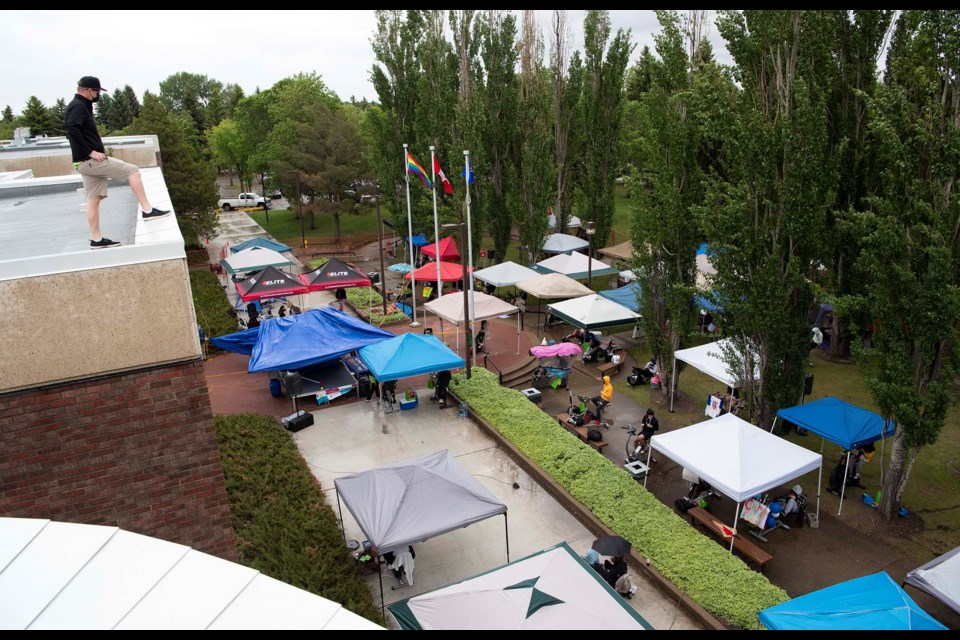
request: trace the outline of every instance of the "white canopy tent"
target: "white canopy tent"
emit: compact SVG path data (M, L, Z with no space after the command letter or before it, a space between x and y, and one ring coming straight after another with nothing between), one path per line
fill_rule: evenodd
M566 254L559 254L536 263L532 269L540 273L560 273L576 280L586 278L590 275L597 276L611 275L618 273L617 269L607 264L578 252Z
M507 523L507 507L477 480L445 449L437 453L334 479L339 508L341 497L366 538L379 554L406 549L408 546L501 514L505 517L506 556L509 563L509 541ZM381 603L383 598L381 577ZM339 517L343 523L342 510Z
M524 280L535 277L539 274L534 270L511 261L508 261L474 272L474 278L482 281L497 287L504 286L512 286Z
M0 629L256 629L260 630L289 629L364 630L381 628L334 602L263 575L258 571L177 544L111 527L55 522L43 519L0 518Z
M632 242L629 240L618 244L602 248L598 250L599 254L609 256L623 260L631 260L633 256Z
M652 630L651 626L602 580L600 576L572 551L565 542L530 556L452 585L395 603L388 607L403 630L626 630L633 631Z
M620 304L598 294L591 294L584 296L546 305L547 309L570 324L583 329L595 329L633 323L641 316Z
M543 253L565 253L589 247L589 242L576 236L560 233L554 233L546 237L542 246Z
M572 216L567 220L566 228L578 228L582 226L581 220L576 216ZM548 229L556 229L557 225L557 217L553 214L548 214Z
M960 614L960 546L909 572L903 581L921 590L940 600L955 612Z
M818 468L818 495L822 474L822 455L773 435L731 414L725 414L716 418L664 434L654 435L651 439L651 448L647 462L649 468L651 450L656 449L738 502L733 524L735 530L740 511L741 503L747 499L814 470ZM730 548L732 552L733 541L731 537Z
M258 271L269 266L279 267L292 265L293 262L279 253L270 249L259 247L253 247L238 252L219 261L229 273Z
M541 301L547 299L565 299L578 297L594 293L591 289L573 279L559 273L551 273L542 275L517 283L517 288L537 297ZM538 315L540 310L538 306Z
M519 308L496 297L477 291L468 291L472 316L471 321L479 321L505 315L517 314L517 354L519 354L520 328ZM444 295L425 304L424 308L438 316L442 321L446 320L459 327L467 321L464 315L464 298L462 292L452 292ZM459 353L459 333L457 333L457 349Z
M732 388L738 387L744 378L742 372L732 371L724 358L725 351L735 347L729 338L685 349L677 350L674 354L673 369L673 377L671 383L671 398L670 411L673 412L673 399L675 394L676 376L676 361L679 360L688 364L709 376ZM754 368L754 379L759 380L759 370ZM743 361L742 353L739 360Z

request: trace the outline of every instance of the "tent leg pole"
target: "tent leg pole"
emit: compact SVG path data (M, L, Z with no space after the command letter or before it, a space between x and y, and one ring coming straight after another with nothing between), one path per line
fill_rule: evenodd
M816 510L817 520L819 521L820 500L821 496L822 486L822 463L818 473L818 482L817 501L817 505Z
M509 545L508 519L506 511L504 514L505 533L506 547L507 564L510 562Z
M742 503L738 501L737 506L735 512L735 516L732 527L734 531L736 531L736 527L739 516ZM732 554L733 550L735 537L735 533L733 537L732 535L729 550Z
M338 509L340 520L341 530L344 541L346 543L345 533L345 529L343 523L342 511L341 504L339 496L339 491L335 489L336 493Z
M676 372L676 359L674 354L673 360L672 371L672 379L670 393L670 408L669 410L672 414L674 411L674 398L675 394Z
M843 479L842 479L840 499L840 506L838 510L838 516L842 511L843 500L845 496L845 490L849 468L850 454L848 449L847 455Z
M383 587L382 576L382 569L380 565L379 558L379 549L375 552L378 554L376 559L377 565L379 582L381 599L381 614L385 619L385 604Z
M779 418L779 416L775 416L771 426L770 433L773 434L776 424Z
M521 333L520 324L520 315L518 312L517 317L517 355L519 355L520 339L520 331ZM882 459L881 457L881 461L882 463Z
M643 486L646 487L647 480L650 474L650 467L653 447L651 443L648 447L648 455L646 463L647 471L644 476L644 482Z

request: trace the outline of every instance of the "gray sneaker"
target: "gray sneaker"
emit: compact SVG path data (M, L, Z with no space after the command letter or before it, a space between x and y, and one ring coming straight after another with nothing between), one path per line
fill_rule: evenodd
M160 210L155 207L153 207L150 212L142 212L142 217L144 221L149 221L159 219L170 215L171 211Z
M90 249L100 249L105 248L116 247L121 245L121 243L109 239L103 236L99 241L90 240Z

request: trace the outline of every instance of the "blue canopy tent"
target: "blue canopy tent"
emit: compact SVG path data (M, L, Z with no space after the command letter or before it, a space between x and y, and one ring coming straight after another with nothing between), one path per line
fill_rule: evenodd
M416 234L413 236L408 236L405 238L407 242L411 242L416 247L424 246L432 243L422 234Z
M359 349L359 356L379 383L424 374L464 367L465 361L435 336L411 333L406 333Z
M256 342L260 332L260 326L258 326L222 336L211 338L209 342L220 349L245 355L250 355Z
M944 630L948 629L921 609L887 573L881 572L841 583L810 593L758 612L758 618L763 625L772 630Z
M847 466L849 462L852 450L892 436L896 428L892 421L886 421L879 415L851 404L832 396L792 407L778 410L771 428L771 434L779 418L821 436L823 440L828 440L847 450ZM844 491L842 489L839 514L842 509ZM821 454L823 451L823 442L821 442Z
M290 247L279 242L269 239L260 237L256 237L241 243L235 246L230 247L231 253L236 253L243 250L255 247L270 249L279 253L290 251Z
M356 350L392 338L393 334L365 323L330 307L311 310L301 314L274 319L260 325L258 338L252 350L247 372L294 370L329 361Z
M599 295L617 303L627 308L636 313L640 313L638 298L640 294L640 285L637 281L625 286L599 292Z

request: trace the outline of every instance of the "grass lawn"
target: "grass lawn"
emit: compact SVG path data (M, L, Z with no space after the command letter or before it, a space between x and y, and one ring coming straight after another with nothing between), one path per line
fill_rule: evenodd
M280 209L266 212L259 210L248 214L276 239L292 247L299 247L301 243L301 225L294 210ZM376 214L374 206L368 206L361 215L345 214L340 217L341 241L346 245L363 244L376 239ZM315 229L311 231L309 215L304 217L303 236L307 239L308 245L316 245L321 243L332 243L335 237L334 220L331 215L318 215L315 219ZM381 206L381 219L389 218L391 214L385 207ZM265 220L269 214L269 223Z
M953 406L936 445L922 449L907 484L902 503L914 517L909 535L901 535L899 529L887 533L871 530L872 534L880 534L890 546L920 564L960 545L960 410ZM669 402L660 390L652 390L649 386L631 387L625 383L626 376L620 376L614 381L615 391L645 406L653 407L662 421L667 420L674 425L690 425L707 420L702 411L708 395L720 389L722 385L712 378L691 367L685 367L677 384L679 397L687 401L679 403L674 414L668 413ZM831 395L872 411L879 410L869 394L859 365L832 363L813 352L810 370L814 375L813 394L805 398L805 402ZM840 458L841 448L814 435L800 436L792 432L785 436L789 441L819 453L823 441L823 483L821 508L835 515L837 499L826 491L826 479ZM859 501L863 489L849 488L841 518L856 526L856 510L866 509ZM863 483L873 494L880 486L880 447L878 443L878 454L864 468ZM628 350L636 362L645 363L649 358L649 349L634 347ZM815 487L807 488L808 495L813 495Z

